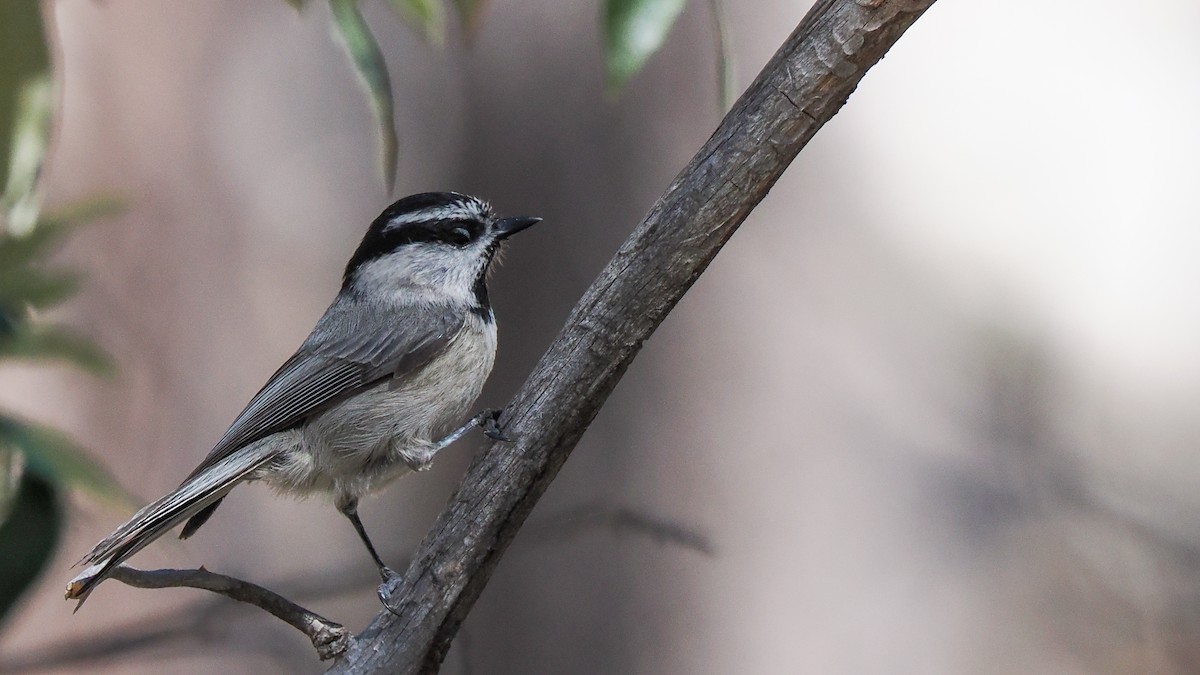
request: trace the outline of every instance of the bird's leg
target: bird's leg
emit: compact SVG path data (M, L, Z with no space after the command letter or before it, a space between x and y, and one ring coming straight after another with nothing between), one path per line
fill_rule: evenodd
M434 458L437 453L457 440L477 426L483 429L485 435L492 439L507 442L513 441L502 434L497 423L500 412L490 409L485 409L443 438L427 445L409 444L400 454L403 461L412 471L424 471L430 467Z
M369 553L379 569L381 576L385 582L398 575L386 565L382 560L369 537L357 512L358 499L354 498L339 499L337 506L340 512L350 520L358 535L366 547Z
M377 595L384 607L394 614L399 614L398 609L391 603L391 592L390 585L393 580L399 581L399 575L384 563L366 532L365 528L357 512L357 498L337 499L337 507L351 522L378 568L383 581L377 590Z
M512 442L512 439L502 436L497 421L501 411L485 409L443 438L435 442L427 452L431 455L444 448L460 438L475 427L481 427L490 439Z

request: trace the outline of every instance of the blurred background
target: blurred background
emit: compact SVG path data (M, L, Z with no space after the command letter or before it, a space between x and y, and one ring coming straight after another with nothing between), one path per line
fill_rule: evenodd
M446 673L1182 673L1200 671L1200 200L1199 5L1189 0L937 2L868 75L844 109L810 144L647 345L503 560L448 655ZM117 375L104 381L64 368L9 364L0 369L0 405L70 433L142 500L156 499L190 471L258 387L301 341L338 288L340 271L369 222L390 200L379 176L377 128L322 2L297 13L284 2L53 2L63 107L43 187L50 206L101 193L119 196L126 209L73 235L59 259L87 273L82 293L58 316L112 354ZM606 95L597 4L525 0L492 1L470 46L455 24L444 49L433 48L378 0L361 5L391 68L400 149L396 195L446 188L486 196L504 214L540 214L547 222L514 241L491 285L502 338L497 367L480 405L502 406L554 337L574 301L718 122L713 32L705 3L689 2L662 48L616 97ZM66 672L321 672L304 637L260 611L185 589L146 591L105 583L76 616L61 598L69 566L129 513L78 499L52 565L0 633L0 670ZM374 568L345 520L324 500L292 501L252 485L236 490L209 524L187 543L165 537L131 561L141 567L201 565L288 591L305 605L358 631L377 611ZM365 522L396 566L418 545L481 442L474 436L443 452L430 472L403 480L362 507ZM726 2L738 92L748 84L807 11L808 2ZM677 540L633 524L646 520L690 535Z

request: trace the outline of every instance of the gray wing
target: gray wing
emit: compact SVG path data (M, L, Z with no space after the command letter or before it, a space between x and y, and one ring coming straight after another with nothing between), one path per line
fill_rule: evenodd
M314 414L354 394L377 385L384 381L411 373L441 353L462 328L466 313L447 306L413 306L404 311L335 304L324 315L305 342L274 374L236 419L228 430L190 477L197 475L245 445L300 424Z

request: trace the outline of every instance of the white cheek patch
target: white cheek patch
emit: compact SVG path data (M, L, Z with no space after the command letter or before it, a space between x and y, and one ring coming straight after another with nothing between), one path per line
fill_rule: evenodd
M487 244L480 242L462 249L436 244L411 244L364 264L356 274L356 285L365 291L373 293L400 293L405 297L428 290L439 299L469 302L474 295L474 282L484 261L482 250Z

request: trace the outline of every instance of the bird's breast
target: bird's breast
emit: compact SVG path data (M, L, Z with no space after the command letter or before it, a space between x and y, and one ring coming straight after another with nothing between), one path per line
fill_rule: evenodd
M390 446L427 443L438 440L460 423L478 397L493 366L496 348L496 326L471 317L463 328L450 342L444 350L416 371L388 380L339 404L310 421L305 427L305 435L311 444L323 446L341 456L371 455L373 461Z

